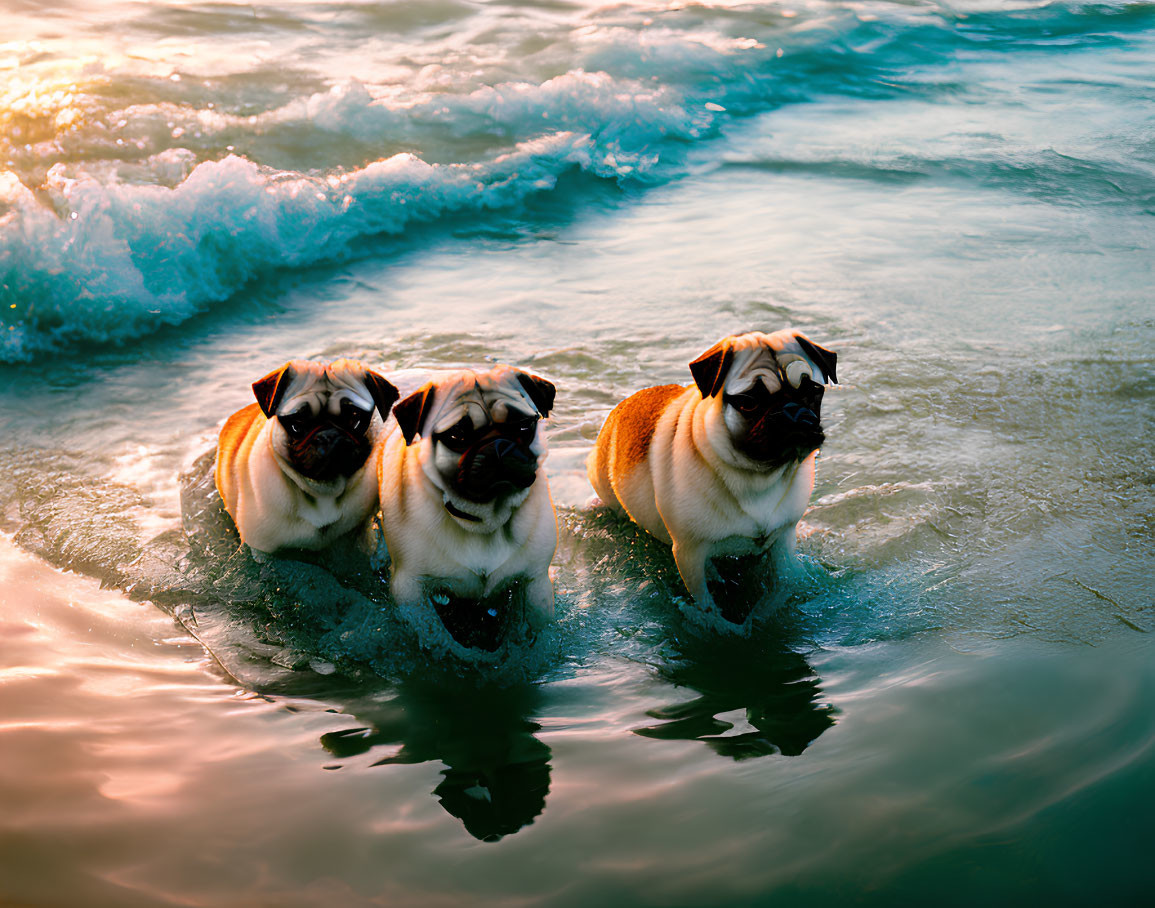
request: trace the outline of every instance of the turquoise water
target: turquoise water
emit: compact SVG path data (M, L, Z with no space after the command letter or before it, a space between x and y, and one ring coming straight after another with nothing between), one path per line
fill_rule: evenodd
M720 904L1135 900L1150 887L1148 806L1155 798L1152 554L1152 265L1155 254L1155 4L981 3L615 4L438 2L20 5L0 15L0 516L10 541L0 551L0 901L18 904ZM559 513L558 624L542 639L487 666L428 656L391 610L372 572L290 562L252 564L211 505L205 461L222 418L248 401L248 384L289 357L345 355L382 369L511 361L557 382L548 473ZM841 388L826 395L826 434L812 506L800 528L804 578L776 595L747 637L709 635L684 618L676 574L664 549L589 506L583 459L612 404L644 385L688 380L687 361L732 331L790 326L839 352Z

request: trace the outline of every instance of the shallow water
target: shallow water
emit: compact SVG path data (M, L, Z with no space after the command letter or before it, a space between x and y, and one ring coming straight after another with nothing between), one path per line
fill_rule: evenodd
M0 550L0 901L31 904L634 903L672 905L1046 898L1071 904L1144 892L1152 834L1140 808L1155 797L1152 646L1152 264L1155 260L1155 4L743 4L419 3L112 4L6 6L0 67L0 517L13 543ZM247 401L249 383L290 356L357 356L382 369L506 360L549 376L559 387L547 468L560 520L558 624L543 638L482 666L428 657L387 605L373 574L292 562L253 565L215 512L203 462L222 418ZM689 378L686 363L724 333L793 326L838 351L843 388L827 393L817 489L800 533L804 575L739 637L707 634L683 617L676 575L663 548L588 506L583 460L608 409L632 389Z

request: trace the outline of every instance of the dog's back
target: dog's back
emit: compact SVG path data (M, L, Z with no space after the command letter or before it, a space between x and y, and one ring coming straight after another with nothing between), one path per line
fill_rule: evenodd
M232 414L225 422L219 434L215 474L216 484L224 505L234 522L238 521L238 510L241 484L245 481L240 472L265 420L258 404L254 403L246 406Z
M627 513L636 519L638 507L644 505L642 499L652 499L652 481L644 469L645 476L637 476L639 468L646 462L658 423L669 406L687 391L688 387L672 384L643 389L618 404L606 419L587 464L588 477L599 497L610 507ZM648 495L632 488L643 480L651 489Z

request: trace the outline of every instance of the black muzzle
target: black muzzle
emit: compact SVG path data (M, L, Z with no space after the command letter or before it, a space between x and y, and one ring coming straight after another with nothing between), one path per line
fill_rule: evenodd
M528 488L534 483L537 473L537 458L527 446L495 432L491 432L467 449L461 456L454 482L455 491L467 500L479 503L487 503Z
M371 446L367 438L355 435L338 426L327 423L315 428L305 436L290 445L288 458L293 467L304 476L314 480L324 482L343 476L350 476L362 467L368 458Z
M823 386L805 377L797 390L785 383L779 391L765 394L760 411L749 415L749 427L745 437L738 443L738 447L753 459L777 465L805 459L826 440L820 421L820 408L824 390Z

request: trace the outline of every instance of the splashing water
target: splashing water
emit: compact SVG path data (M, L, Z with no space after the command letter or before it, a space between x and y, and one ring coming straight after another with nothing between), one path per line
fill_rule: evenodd
M1155 6L1149 3L473 3L462 0L135 4L107 2L0 10L0 528L0 672L0 901L129 904L704 904L962 902L1046 896L1127 902L1146 889L1140 805L1152 790L1152 328ZM559 516L556 625L480 659L454 648L434 616L398 614L376 565L353 558L255 560L239 543L212 489L211 452L222 419L250 401L250 382L294 357L358 357L378 369L516 362L558 384L547 469ZM696 620L665 546L589 504L583 461L609 408L641 386L689 381L688 362L726 333L791 326L837 351L844 385L825 395L817 487L800 529L800 576L768 587L750 623L724 634Z

